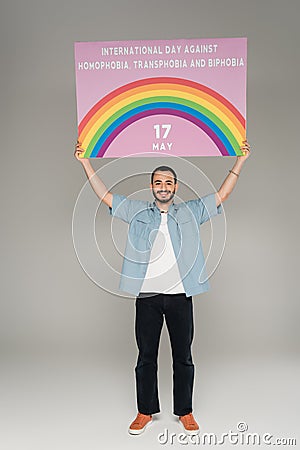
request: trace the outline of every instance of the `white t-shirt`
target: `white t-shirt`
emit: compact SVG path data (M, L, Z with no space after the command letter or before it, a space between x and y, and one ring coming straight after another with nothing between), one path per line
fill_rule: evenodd
M150 258L144 281L141 288L141 292L152 292L173 294L178 293L185 293L174 252L172 243L167 225L168 213L161 213L161 223L151 251Z

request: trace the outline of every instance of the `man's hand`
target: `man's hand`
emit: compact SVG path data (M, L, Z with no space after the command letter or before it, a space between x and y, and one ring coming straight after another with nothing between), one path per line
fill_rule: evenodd
M81 144L82 145L77 139L77 141L74 154L75 158L81 162L83 161L81 160L85 160L88 158L84 158L82 157L85 151L85 150L81 148Z
M240 148L243 153L243 155L237 156L237 161L244 162L250 155L250 146L247 140L248 139L244 140L242 146L240 146Z

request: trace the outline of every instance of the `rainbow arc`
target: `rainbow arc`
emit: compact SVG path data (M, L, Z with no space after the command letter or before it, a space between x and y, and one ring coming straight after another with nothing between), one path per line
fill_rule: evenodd
M233 104L224 97L212 89L202 84L186 79L170 77L156 77L138 80L120 87L111 92L94 105L79 124L79 140L85 150L84 157L90 158L103 157L111 144L121 132L134 123L144 118L156 115L166 115L175 116L192 123L204 131L215 144L222 156L241 155L240 147L246 135L245 126L245 119Z

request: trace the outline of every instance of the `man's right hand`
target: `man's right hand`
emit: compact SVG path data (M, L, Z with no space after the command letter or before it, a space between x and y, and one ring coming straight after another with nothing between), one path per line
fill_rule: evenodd
M81 162L84 160L86 160L89 158L83 158L82 155L84 154L85 150L81 148L81 144L82 145L77 139L76 148L74 154L75 158Z

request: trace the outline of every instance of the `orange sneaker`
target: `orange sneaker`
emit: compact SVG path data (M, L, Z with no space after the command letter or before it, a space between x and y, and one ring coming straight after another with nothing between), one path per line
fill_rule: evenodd
M145 415L141 413L138 412L136 418L131 424L128 430L129 433L132 434L137 435L142 433L148 425L152 423L152 415Z
M179 421L180 421L183 427L185 432L190 435L194 435L199 433L199 426L194 418L192 413L189 413L189 414L182 416L179 417Z

